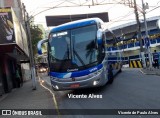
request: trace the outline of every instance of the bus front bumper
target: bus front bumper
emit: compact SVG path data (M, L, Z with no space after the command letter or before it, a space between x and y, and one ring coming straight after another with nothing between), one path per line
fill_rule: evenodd
M84 77L83 75L83 77L73 78L69 78L68 77L68 81L66 81L67 79L64 79L64 82L62 78L61 81L56 81L60 79L56 78L58 79L53 79L51 76L51 84L53 89L57 91L62 90L67 90L76 89L87 88L94 87L103 86L108 81L107 77L106 72L105 73L102 69L101 71L95 74L92 74L91 76L91 74Z

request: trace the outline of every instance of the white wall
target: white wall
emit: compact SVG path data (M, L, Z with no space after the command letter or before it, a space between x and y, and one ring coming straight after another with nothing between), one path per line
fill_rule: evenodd
M2 0L0 0L0 7L3 7L4 5L4 1Z
M24 81L26 81L30 79L31 79L31 72L29 66L29 64L21 64L22 73Z

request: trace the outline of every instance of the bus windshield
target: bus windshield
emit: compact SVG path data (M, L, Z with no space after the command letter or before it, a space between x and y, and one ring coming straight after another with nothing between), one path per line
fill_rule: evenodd
M96 48L96 37L97 29L96 25L89 25L91 26L87 26L79 28L63 31L59 32L55 32L50 35L49 44L48 42L49 53L50 67L50 71L59 72L76 71L93 66L93 64L96 64L98 57L98 51Z

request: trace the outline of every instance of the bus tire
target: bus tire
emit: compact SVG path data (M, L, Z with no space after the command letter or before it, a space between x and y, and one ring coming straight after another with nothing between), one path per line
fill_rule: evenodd
M111 84L113 83L114 77L112 72L108 74L110 75L108 76L109 80L108 83Z
M114 79L115 78L111 78L108 82L110 84L112 84Z
M120 74L122 71L122 69L120 69L119 72Z

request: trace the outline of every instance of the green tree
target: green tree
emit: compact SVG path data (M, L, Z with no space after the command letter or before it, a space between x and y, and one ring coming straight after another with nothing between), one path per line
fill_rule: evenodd
M41 29L37 27L33 26L30 27L31 35L31 37L32 41L31 39L32 43L32 46L34 57L36 53L37 55L37 44L43 37L43 33ZM44 47L43 46L43 48L44 48Z

